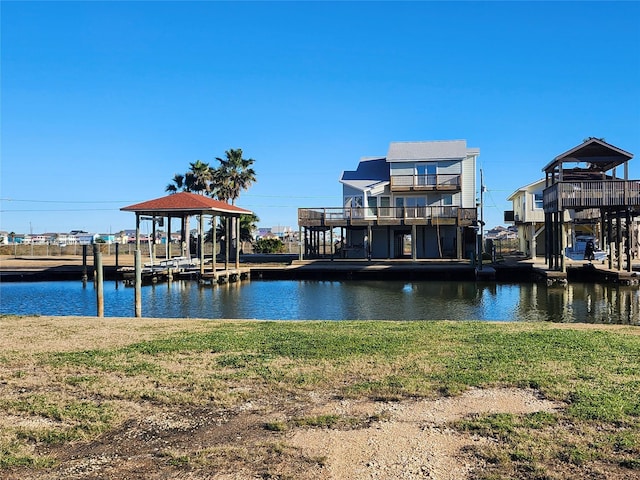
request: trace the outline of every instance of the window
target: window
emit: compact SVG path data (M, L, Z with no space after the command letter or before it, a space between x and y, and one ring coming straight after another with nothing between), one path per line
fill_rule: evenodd
M368 215L377 215L377 203L378 198L374 196L369 196L367 197L368 205Z
M453 196L450 194L446 195L443 195L442 200L442 205L445 206L452 206L453 204Z
M543 199L543 193L541 192L534 194L534 200L535 208L542 209L543 207L544 202Z
M429 163L427 164L422 164L416 165L417 183L419 185L435 185L436 183L437 163Z

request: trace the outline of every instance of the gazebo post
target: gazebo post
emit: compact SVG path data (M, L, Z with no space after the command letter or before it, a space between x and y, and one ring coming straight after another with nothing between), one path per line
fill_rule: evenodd
M239 215L236 219L235 224L236 228L236 232L235 239L236 237L235 254L235 269L239 269L240 244L240 219Z
M170 214L167 218L167 232L165 242L166 240L166 260L170 260L171 258L171 217Z
M229 218L227 215L225 218L225 271L228 271L229 267L229 252L230 247L229 242L230 244Z
M200 277L201 281L204 274L204 212L201 212L199 219L199 226L200 236L199 240L200 250L199 258L200 266L199 264Z
M216 278L215 277L217 266L216 268L217 247L217 243L216 220L216 215L213 215L212 220L212 268L214 276L213 281L215 282Z

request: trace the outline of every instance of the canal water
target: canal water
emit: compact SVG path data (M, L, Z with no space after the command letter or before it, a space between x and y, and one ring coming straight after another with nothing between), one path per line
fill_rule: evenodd
M640 288L611 285L571 283L565 286L549 286L533 283L458 282L348 281L254 280L217 286L200 286L196 281L182 281L142 287L142 313L144 317L298 320L441 320L536 321L623 324L640 325ZM56 281L58 282L0 283L0 314L96 316L96 295L92 282L84 288L80 281ZM104 282L104 310L107 317L134 316L134 289L115 282Z

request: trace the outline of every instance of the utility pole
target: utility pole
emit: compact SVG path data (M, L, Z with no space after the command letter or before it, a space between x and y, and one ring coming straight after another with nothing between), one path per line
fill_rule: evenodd
M484 232L483 209L483 197L485 186L484 188L483 175L483 171L484 170L480 169L480 181L481 185L480 196L480 229L481 235L480 233L481 245L480 250L481 256L484 252Z

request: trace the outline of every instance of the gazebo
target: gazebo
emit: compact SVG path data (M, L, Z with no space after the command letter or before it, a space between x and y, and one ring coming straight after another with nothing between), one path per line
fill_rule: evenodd
M140 222L145 217L152 220L153 228L152 235L155 240L156 225L162 220L167 219L167 240L171 239L171 219L177 218L181 219L181 256L191 257L188 241L188 218L192 216L199 217L200 242L199 255L199 276L201 280L205 275L204 234L205 216L211 216L213 227L213 249L211 267L211 275L214 280L217 278L216 259L217 241L215 231L215 220L217 216L224 217L226 236L230 237L229 219L238 219L242 215L252 214L251 211L217 200L205 196L187 192L180 192L162 197L121 208L120 210L134 212L136 216L136 237L135 241L136 257L136 287L140 283L141 271L140 248ZM228 275L229 255L229 239L225 243L225 271ZM235 238L240 239L240 221L235 221ZM239 248L235 248L235 270L239 269ZM139 294L136 294L136 316L140 316L139 311ZM155 258L155 241L151 245L151 259ZM169 241L167 256L167 260L171 260L171 250Z

